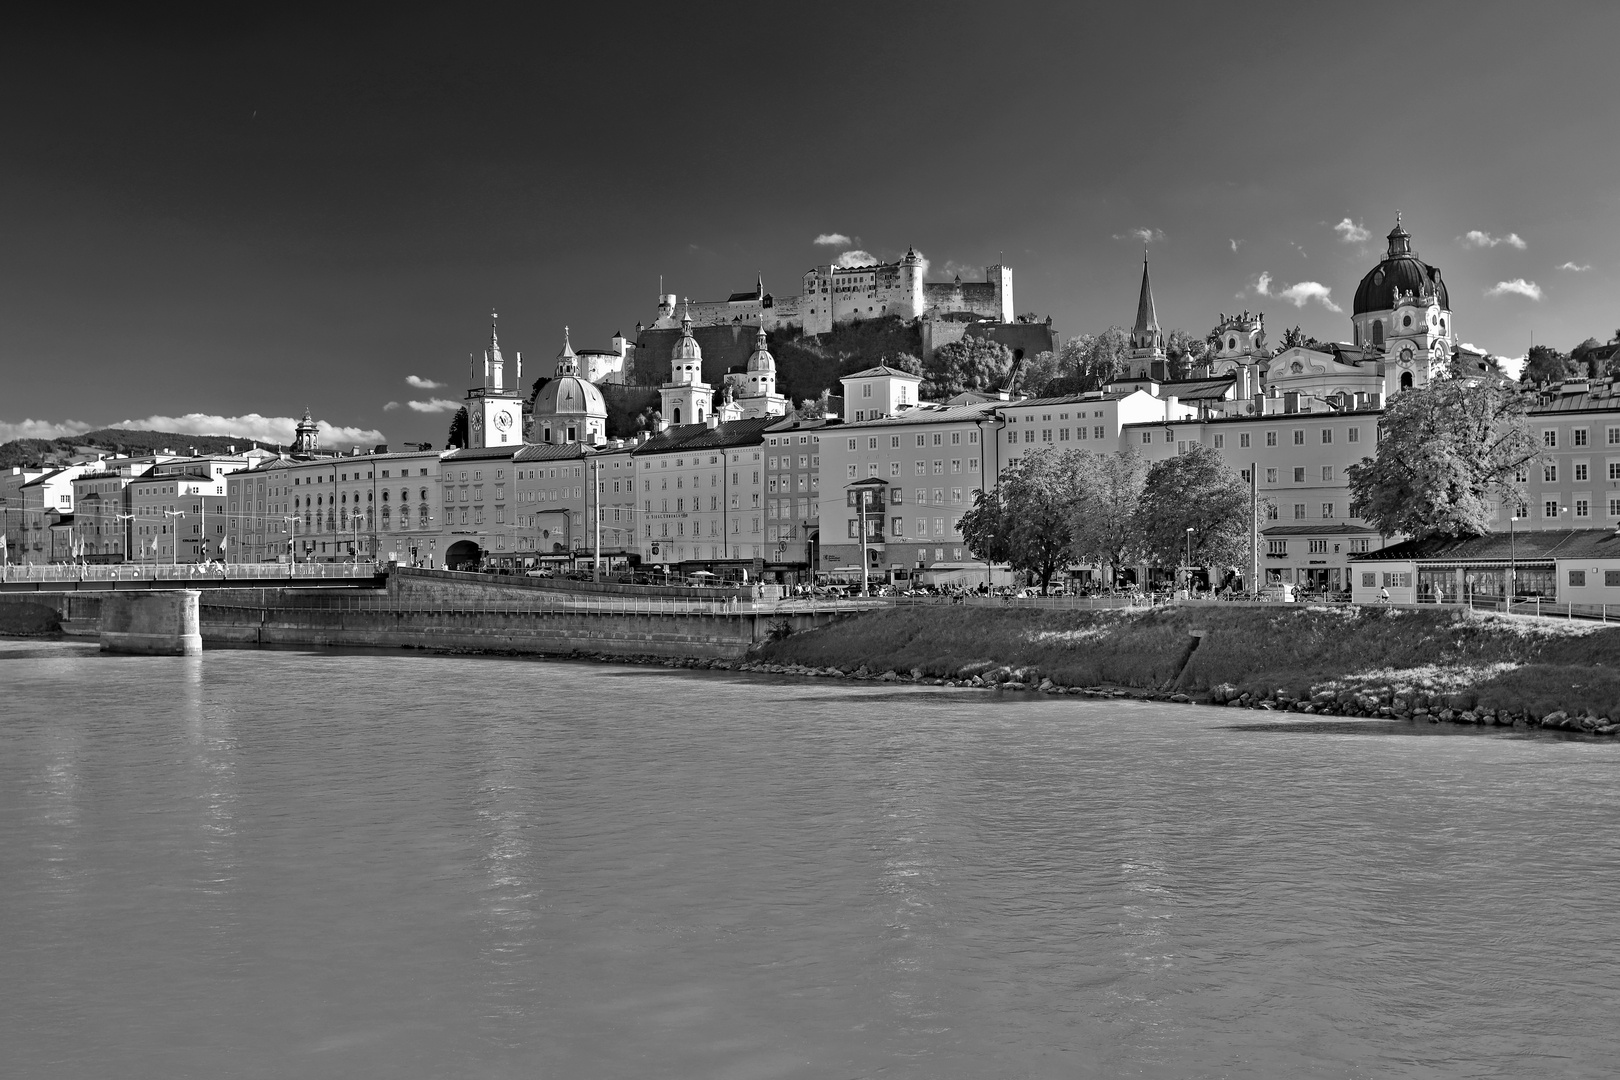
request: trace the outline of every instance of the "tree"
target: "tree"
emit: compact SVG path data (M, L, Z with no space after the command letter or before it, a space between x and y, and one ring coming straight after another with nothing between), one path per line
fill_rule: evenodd
M1603 344L1594 337L1590 337L1570 351L1569 358L1572 365L1576 367L1579 374L1584 374L1590 377L1597 377L1605 372L1599 369L1605 366L1604 362L1592 357L1593 353L1604 348Z
M1061 455L1048 447L1029 454L1005 470L991 492L977 491L974 506L959 523L964 540L978 559L1008 562L1013 570L1033 574L1045 592L1053 575L1071 560L1074 507L1076 492L1075 450Z
M1105 455L1076 450L1075 466L1078 492L1072 522L1074 555L1079 560L1108 566L1110 582L1117 580L1119 569L1137 556L1138 542L1136 515L1147 472L1146 462L1134 447Z
M1018 379L1018 386L1009 388L1030 397L1046 396L1046 389L1051 382L1058 377L1059 355L1051 351L1043 351L1032 358L1026 357Z
M1535 346L1530 349L1524 366L1520 375L1520 382L1526 385L1532 385L1552 381L1558 381L1575 376L1579 370L1567 355L1547 346Z
M1217 451L1200 443L1189 444L1187 451L1153 464L1147 474L1135 521L1142 552L1159 565L1178 565L1186 555L1190 541L1192 564L1205 567L1242 565L1248 558L1251 524L1250 486L1226 465Z
M1541 452L1529 428L1525 396L1518 388L1483 379L1448 379L1395 396L1382 419L1376 456L1348 469L1353 513L1369 521L1383 534L1405 534L1412 537L1480 535L1491 531L1496 499L1511 494L1514 473L1536 461Z
M933 360L924 364L923 379L919 392L925 400L942 401L969 389L983 390L998 386L1006 376L1012 364L1012 353L1007 347L990 339L965 336L935 350Z
M1186 331L1176 328L1165 335L1164 348L1173 376L1177 378L1187 378L1191 376L1192 369L1203 361L1208 348L1208 342L1204 336L1195 336Z
M447 437L446 449L458 449L468 447L469 433L468 429L469 419L467 407L462 406L453 417L450 424Z
M914 375L923 376L925 372L923 362L917 357L909 353L903 352L891 358L885 357L882 363L893 368L907 372Z

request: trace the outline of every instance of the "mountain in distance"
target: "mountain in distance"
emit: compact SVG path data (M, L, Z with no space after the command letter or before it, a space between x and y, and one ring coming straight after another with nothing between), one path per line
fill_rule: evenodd
M209 436L109 428L104 428L82 434L51 439L19 439L0 444L0 469L18 466L62 465L100 453L110 456L141 456L164 452L187 454L194 449L200 454L225 454L233 447L239 453L255 445L252 439L232 436Z

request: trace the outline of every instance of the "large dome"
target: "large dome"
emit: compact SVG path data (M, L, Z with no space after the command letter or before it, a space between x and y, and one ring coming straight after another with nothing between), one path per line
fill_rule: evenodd
M1418 295L1432 290L1442 310L1450 311L1449 297L1439 269L1423 262L1411 248L1410 236L1398 222L1388 237L1389 245L1386 257L1361 280L1354 298L1353 315L1394 309L1396 291Z
M597 416L605 417L607 412L604 399L599 389L589 382L577 376L559 376L546 383L539 391L534 406L534 415L538 418L555 416L566 417Z

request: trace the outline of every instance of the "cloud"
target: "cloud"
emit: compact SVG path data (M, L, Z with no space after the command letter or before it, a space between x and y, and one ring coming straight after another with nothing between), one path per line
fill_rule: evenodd
M1514 357L1497 356L1493 357L1504 374L1511 379L1517 381L1520 377L1528 358L1527 354Z
M1578 265L1571 261L1567 261L1558 267L1558 269L1576 272L1583 272L1591 270L1591 264Z
M1333 227L1334 231L1339 233L1341 241L1345 243L1363 243L1370 239L1370 232L1347 216L1339 223Z
M1543 289L1533 281L1527 281L1521 277L1507 281L1501 281L1485 292L1488 297L1498 297L1509 294L1517 294L1539 301L1543 296Z
M414 411L422 413L431 413L454 412L462 406L460 402L444 399L433 398L426 401L411 400L406 403L408 408Z
M1304 307L1308 301L1315 300L1331 312L1341 313L1343 308L1331 300L1329 287L1313 281L1301 281L1276 293L1278 297L1286 300L1298 308Z
M26 419L19 423L11 423L0 421L0 443L17 439L40 439L49 440L65 436L79 435L94 429L94 425L85 422L72 420L57 422L41 420Z
M1229 244L1232 252L1236 253L1241 245L1244 241L1241 239L1229 239Z
M1113 238L1117 240L1133 239L1142 243L1162 242L1165 238L1165 234L1160 230L1147 227L1136 227L1119 234L1113 234Z
M431 390L445 387L447 384L423 378L413 375L408 375L405 379L406 383L414 388L425 390Z
M1466 246L1472 246L1478 248L1493 248L1502 244L1507 244L1515 248L1522 250L1526 248L1526 242L1515 233L1511 233L1500 237L1495 237L1488 233L1480 230L1471 230L1462 237L1457 239Z
M1253 287L1255 292L1261 296L1271 296L1270 286L1272 279L1268 272L1261 272Z
M290 444L295 437L297 420L291 417L268 417L253 413L231 417L199 413L178 416L155 415L140 419L127 419L107 426L135 430L145 430L181 434L235 437L269 444ZM371 443L383 441L382 433L374 429L335 426L320 420L317 425L320 438L325 445Z
M383 412L396 410L402 406L398 400L391 400L383 406Z
M814 240L812 244L826 246L843 246L851 243L850 237L841 233L820 233Z
M862 250L856 249L843 252L836 261L835 265L846 268L877 264L879 260L869 252Z

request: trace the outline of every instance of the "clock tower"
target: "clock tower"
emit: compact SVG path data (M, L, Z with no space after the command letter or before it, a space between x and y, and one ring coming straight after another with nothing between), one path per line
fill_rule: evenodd
M506 389L504 383L504 361L499 345L495 321L499 317L492 313L491 343L485 353L483 385L469 389L466 401L468 416L468 447L473 448L497 447L509 444L515 448L523 443L522 422L522 399L516 387L521 385L521 353L516 354L516 374L514 389Z

